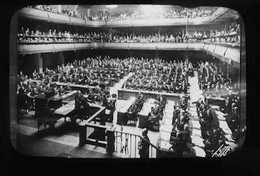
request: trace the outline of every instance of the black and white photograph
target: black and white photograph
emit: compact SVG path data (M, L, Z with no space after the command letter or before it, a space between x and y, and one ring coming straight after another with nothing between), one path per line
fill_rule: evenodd
M245 28L243 20L238 11L230 8L218 6L208 6L186 7L177 5L147 4L111 4L95 5L73 4L49 5L39 4L22 7L12 17L10 32L10 65L9 69L10 121L10 136L13 147L20 153L27 156L40 157L71 158L125 158L129 159L158 158L213 158L226 157L241 148L244 143L247 129L246 122L246 65Z

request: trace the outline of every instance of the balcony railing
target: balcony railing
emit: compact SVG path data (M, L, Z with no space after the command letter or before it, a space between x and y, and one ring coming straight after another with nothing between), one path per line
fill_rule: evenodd
M59 43L41 44L43 43L35 44L18 44L18 53L23 55L28 54L45 53L65 51L73 51L87 49L115 49L136 50L178 50L203 51L209 54L226 62L230 62L232 60L236 62L236 63L240 63L240 45L225 44L211 43L210 44L206 43L103 43Z

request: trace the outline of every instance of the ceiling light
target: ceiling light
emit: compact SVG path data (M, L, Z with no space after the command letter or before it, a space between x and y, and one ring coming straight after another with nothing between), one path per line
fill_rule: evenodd
M106 8L111 8L109 9L117 8L119 6L117 5L106 5Z

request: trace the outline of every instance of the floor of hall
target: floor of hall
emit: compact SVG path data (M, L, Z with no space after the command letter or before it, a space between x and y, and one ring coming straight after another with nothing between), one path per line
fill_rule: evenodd
M18 125L14 127L14 132L16 136L13 142L17 149L22 153L35 156L56 156L78 158L103 158L120 156L120 154L111 156L107 154L106 149L102 147L98 147L93 145L87 144L79 148L79 133L75 127L70 125L70 123L64 123L64 118L60 119L55 125L55 128L53 129L42 130L43 126L38 132L37 123L33 118L33 112L29 112L24 118L20 119ZM141 135L143 129L136 126L130 126L126 125L122 126L116 124L117 118L117 110L115 110L113 123L108 123L105 125L109 126L113 125L117 131L121 131L138 135ZM190 91L194 93L197 92L197 94L192 96L192 101L198 98L200 93L197 86L196 87L197 82L196 77L192 78L189 78L191 84ZM119 90L130 75L127 75L112 87L110 89L110 94L117 94L118 88ZM156 146L159 132L154 132L149 130L148 135L151 143ZM65 121L69 121L68 117ZM87 131L88 135L91 131ZM136 124L139 124L138 120ZM134 150L134 148L131 149Z
M58 156L62 157L83 158L111 158L123 156L119 154L116 154L112 156L107 154L106 149L102 147L98 147L93 145L87 144L79 148L79 132L72 126L68 123L64 123L64 118L59 119L55 125L55 129L45 129L42 125L39 131L37 123L34 119L34 111L30 111L21 119L19 119L17 125L11 125L13 133L12 142L16 149L21 153L26 155L35 156ZM117 118L117 111L115 110L114 114L114 118L113 125L116 130L126 132L133 133L131 134L141 135L143 129L136 127L124 125L122 129L121 126L116 124ZM123 84L131 75L130 73L122 79L112 87L110 89L110 94L117 94L117 90L121 88ZM148 135L152 144L156 145L158 137L158 132L149 131ZM107 123L106 126L111 126L113 123ZM66 122L70 120L69 118L66 118Z

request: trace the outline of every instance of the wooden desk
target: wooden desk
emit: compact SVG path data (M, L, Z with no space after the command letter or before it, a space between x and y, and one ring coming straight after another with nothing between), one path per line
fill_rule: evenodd
M127 118L126 120L125 117L127 114L127 112L130 107L134 102L136 99L135 97L131 97L127 100L118 100L117 103L118 104L117 111L118 114L117 119L117 124L121 124L119 125L124 124L124 126L127 122Z
M151 112L151 108L156 106L155 103L155 99L147 99L145 103L144 101L143 107L139 113L138 114L139 122L139 126L137 127L142 128L148 127L147 126L147 122L149 113Z
M73 111L74 111L75 107L75 101L70 101L70 102L63 106L55 110L54 114L62 116L66 116Z
M36 97L35 98L35 111L38 111L44 109L46 107L48 99L46 98L44 94L41 94Z
M142 93L144 97L144 99L155 98L153 99L157 98L158 95L162 95L162 96L167 98L167 100L171 100L175 102L179 102L182 96L184 96L184 94L169 93L159 92L151 91L133 90L123 89L119 89L118 92L118 99L127 100L130 96L138 97L139 93Z
M61 96L62 100L63 103L67 103L74 100L77 93L77 92L78 91L74 90L70 92Z
M92 89L96 90L98 90L102 89L98 86L90 86L86 85L74 84L68 83L54 82L55 83L59 86L68 86L75 90L80 90L83 94L89 90L89 89L94 90Z
M215 110L215 112L217 116L219 124L219 127L225 132L225 136L229 141L234 142L234 140L232 138L232 132L227 123L223 113L221 111L217 110Z
M52 108L56 109L62 106L62 98L59 96L54 96L50 98L49 99L48 105L51 109Z
M225 99L224 98L216 97L208 97L206 98L208 102L208 104L213 105L224 106L225 104Z

